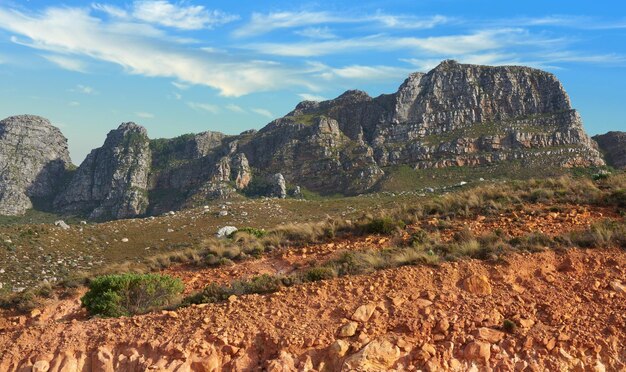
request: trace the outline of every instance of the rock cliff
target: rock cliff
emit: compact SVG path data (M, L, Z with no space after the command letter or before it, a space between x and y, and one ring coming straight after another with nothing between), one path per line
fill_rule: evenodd
M58 128L52 126L48 120L37 116L27 115L9 117L0 122L0 215L21 215L34 206L33 202L43 202L47 199L53 197L64 178L71 163L67 147L67 141Z
M600 166L604 163L595 143L584 132L580 116L571 106L568 95L554 75L533 68L511 66L495 67L460 64L454 61L445 61L429 72L411 74L400 86L397 92L372 98L366 92L351 90L332 100L320 102L303 101L288 114L271 122L259 131L247 131L237 135L226 135L216 132L184 135L173 139L148 139L145 129L129 122L110 133L102 148L94 150L81 165L68 188L56 198L55 207L66 213L87 212L94 219L121 218L160 213L201 203L207 199L236 197L239 193L272 195L281 197L294 192L296 186L323 194L358 194L374 190L392 174L394 167L403 166L414 170L454 167L473 167L506 164L537 170L583 166ZM9 189L4 199L15 198Z
M148 173L150 169L151 156L147 132L144 128L133 123L124 123L115 130L109 132L103 146L92 151L86 158L77 170L69 185L56 199L54 203L58 210L65 213L77 213L88 214L91 219L103 220L133 217L144 213L148 206L148 195L147 191Z
M608 165L612 166L619 169L626 169L626 132L612 131L605 134L592 137L598 144L601 150L605 155Z

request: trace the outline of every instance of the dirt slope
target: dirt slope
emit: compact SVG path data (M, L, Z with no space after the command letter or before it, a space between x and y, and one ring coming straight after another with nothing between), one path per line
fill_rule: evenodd
M30 317L0 317L0 370L73 371L93 370L106 371L163 370L179 371L260 370L288 371L295 370L465 370L487 366L501 370L625 370L626 356L626 253L622 250L570 250L564 253L513 254L498 264L472 260L443 264L439 267L408 267L286 288L275 294L242 296L226 303L194 306L176 311L117 319L85 319L75 299L63 300ZM510 333L500 332L505 318L518 326Z

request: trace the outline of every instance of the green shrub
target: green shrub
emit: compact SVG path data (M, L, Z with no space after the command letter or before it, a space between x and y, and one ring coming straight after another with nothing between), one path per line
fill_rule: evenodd
M307 282L312 282L331 279L337 276L336 272L333 268L329 267L314 267L305 271L302 275L302 281Z
M375 218L365 226L365 232L372 234L376 234L389 235L393 233L399 228L401 229L405 227L405 222L398 220L394 220L388 217L382 218Z
M266 236L267 235L267 231L263 229L261 229L250 227L245 227L241 228L233 234L244 233L246 233L251 235L257 238L262 238Z
M91 315L97 315L107 317L114 317L145 313L174 303L184 288L182 281L165 275L128 273L124 274L99 276L92 280L89 284L89 291L81 298L82 306L86 308Z
M505 332L510 333L514 333L517 328L517 327L516 323L508 319L505 319L503 322L502 328Z
M283 278L279 276L273 276L265 274L245 280L234 281L228 285L220 285L213 283L208 285L201 291L187 297L183 300L183 305L206 303L212 303L221 302L227 300L230 296L235 295L254 294L252 293L261 294L272 293L278 291L283 284Z

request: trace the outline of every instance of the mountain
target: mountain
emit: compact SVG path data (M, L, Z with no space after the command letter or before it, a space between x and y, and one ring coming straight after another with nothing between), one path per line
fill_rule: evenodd
M94 219L126 218L144 214L156 214L197 204L207 199L236 197L241 194L284 196L287 187L298 186L317 193L353 195L375 190L393 176L397 167L411 167L416 175L424 170L462 168L482 169L487 166L520 167L530 171L557 168L599 166L605 164L594 143L584 132L580 116L571 106L568 95L553 74L526 67L495 67L460 64L454 61L444 61L430 72L411 74L394 93L373 98L361 91L351 90L332 100L320 102L304 101L284 117L274 120L259 131L251 130L234 136L213 132L186 135L172 139L149 140L145 129L133 123L126 123L110 133L102 147L93 151L75 173L70 183L54 200L55 211L85 214Z
M605 134L592 137L598 144L601 150L605 155L608 165L615 167L615 168L626 169L626 132L612 131Z
M56 193L66 174L71 165L66 139L58 128L52 126L48 120L37 116L27 115L9 117L0 122L0 215L18 215L23 214L29 209L33 207L33 202L42 201L49 198Z

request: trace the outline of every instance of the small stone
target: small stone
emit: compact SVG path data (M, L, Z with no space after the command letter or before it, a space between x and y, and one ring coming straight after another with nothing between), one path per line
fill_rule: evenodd
M622 282L616 281L612 281L610 284L611 287L614 291L623 295L626 295L626 286L621 283Z
M374 312L376 307L376 304L370 303L371 304L362 305L358 307L352 316L351 319L355 321L362 322L367 322L370 318Z
M485 296L483 295L489 295L493 292L491 286L487 277L483 275L473 275L466 278L463 282L463 288L467 291L473 294Z
M222 239L228 237L239 230L236 227L232 226L224 226L217 231L216 236L216 237Z
M127 238L123 238L122 237L121 242L125 243L129 241L129 239Z
M349 344L345 341L341 340L335 340L335 342L330 346L330 350L335 354L340 357L343 357L347 352L349 348Z
M466 345L463 353L466 360L483 361L486 365L490 359L491 353L491 346L489 343L477 341L473 341Z
M346 324L339 329L338 336L341 337L350 337L355 335L358 327L358 323L353 321L351 321Z
M505 334L503 332L486 327L482 327L474 331L474 336L479 339L492 343L496 343L500 341L504 338Z

